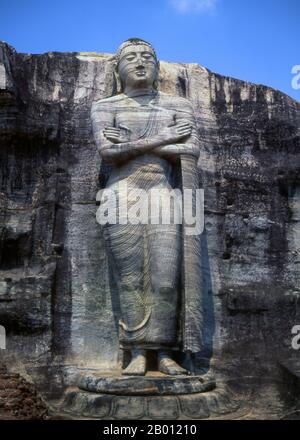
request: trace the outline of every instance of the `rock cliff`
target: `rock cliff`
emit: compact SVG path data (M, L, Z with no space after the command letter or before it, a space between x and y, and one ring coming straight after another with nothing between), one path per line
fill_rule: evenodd
M117 327L108 286L107 265L100 228L96 221L96 194L105 175L91 136L90 109L93 101L111 95L113 90L111 55L95 53L50 53L35 55L18 53L6 43L0 43L0 198L1 202L0 269L0 322L7 330L7 350L0 351L9 368L29 376L48 399L60 396L65 387L73 383L79 368L98 368L104 370L117 368ZM220 375L228 381L244 382L254 387L258 401L264 402L271 414L290 412L297 401L297 392L290 393L290 384L299 381L299 354L291 348L291 328L300 323L299 301L300 295L300 104L279 91L216 74L196 64L173 64L162 61L159 89L167 93L187 97L194 104L201 142L200 168L205 196L205 231L203 235L203 269L205 285L206 347L199 360L208 359ZM267 387L263 399L259 393L262 387Z

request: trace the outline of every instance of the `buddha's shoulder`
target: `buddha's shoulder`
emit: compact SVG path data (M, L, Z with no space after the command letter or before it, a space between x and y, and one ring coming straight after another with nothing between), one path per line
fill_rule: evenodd
M192 110L192 106L191 102L187 99L182 97L170 95L163 92L159 92L159 100L162 105L176 109L188 109Z

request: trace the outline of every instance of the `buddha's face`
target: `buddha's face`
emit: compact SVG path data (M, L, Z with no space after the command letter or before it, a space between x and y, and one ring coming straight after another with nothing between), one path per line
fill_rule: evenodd
M154 54L149 46L145 45L136 45L132 44L124 48L121 53L118 66L118 71L123 87L138 88L152 86L158 75L158 65Z

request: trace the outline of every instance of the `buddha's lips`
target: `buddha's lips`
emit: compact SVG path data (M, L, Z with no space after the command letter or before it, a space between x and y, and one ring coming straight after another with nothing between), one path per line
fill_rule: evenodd
M144 70L136 70L136 74L139 76L145 76L146 75L146 71Z

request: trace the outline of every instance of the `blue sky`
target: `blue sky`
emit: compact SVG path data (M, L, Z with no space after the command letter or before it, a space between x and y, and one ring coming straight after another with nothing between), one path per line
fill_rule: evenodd
M292 67L300 64L299 36L300 22L300 0L294 0L55 0L0 0L0 38L13 46L20 52L42 53L49 51L82 51L115 52L119 44L125 39L135 36L148 40L155 46L160 59L170 61L198 63L218 73L249 81L268 85L281 90L300 101L300 88L296 91L292 86Z

